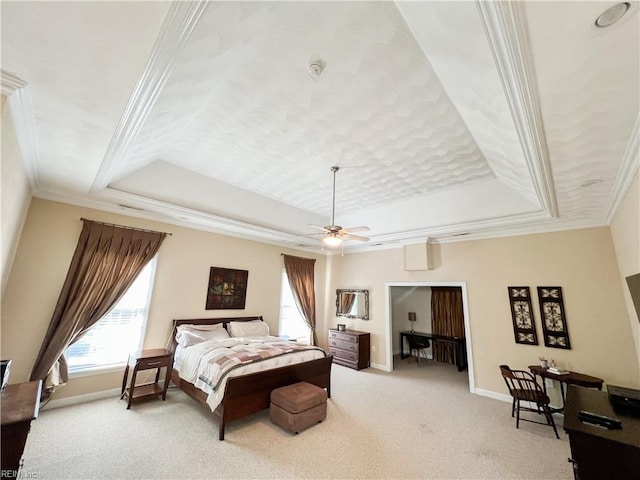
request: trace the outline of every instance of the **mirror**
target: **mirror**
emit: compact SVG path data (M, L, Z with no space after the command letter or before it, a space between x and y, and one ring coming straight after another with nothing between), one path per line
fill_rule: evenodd
M361 319L365 320L369 320L369 307L368 290L346 289L336 289L336 316Z

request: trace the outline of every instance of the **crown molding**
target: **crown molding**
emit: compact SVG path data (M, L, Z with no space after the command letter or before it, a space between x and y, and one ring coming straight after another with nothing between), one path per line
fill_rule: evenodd
M434 228L424 228L370 237L373 242L397 242L403 244L407 244L421 242L426 238L439 241L440 237L453 237L464 232L478 232L484 230L489 231L515 227L533 222L549 222L549 217L544 211L535 211L526 213L509 215L501 217L490 218L459 223L442 225Z
M9 97L16 91L25 87L27 83L18 77L9 72L0 69L0 78L1 94L7 97Z
M158 37L152 50L150 58L135 87L108 147L94 180L91 191L95 192L105 189L109 183L114 166L121 162L149 115L165 85L170 75L175 60L186 44L208 5L208 1L195 1L191 2L173 1L170 7Z
M636 118L622 161L615 180L610 203L605 218L607 224L611 224L619 206L623 200L634 179L635 174L640 166L640 113Z
M552 218L559 218L559 213L555 190L537 88L535 69L529 39L524 2L489 2L477 0L477 4L492 54L496 63L499 75L533 183L536 192L543 209Z
M474 231L466 236L447 235L441 236L429 236L429 244L443 244L502 238L553 233L572 230L596 228L606 227L607 225L601 222L585 221L557 221L550 219L544 213L544 219L539 223L531 225L526 224L509 226L502 229L493 229ZM403 240L399 239L394 242L384 243L374 243L379 240L374 237L371 241L372 244L362 245L350 245L344 249L344 253L356 253L395 248L400 248L407 244L425 242L425 238L410 238Z
M427 237L430 243L440 244L505 237L536 234L575 229L601 227L606 225L587 220L581 221L566 221L549 219L548 215L541 211L439 227L435 229L423 229L386 235L372 236L370 242L345 245L344 249L336 251L321 250L321 242L304 236L235 220L141 196L120 191L111 188L107 188L100 192L88 194L52 189L38 191L34 196L40 198L157 222L263 243L326 255L331 255L400 248L405 244L424 242ZM457 236L456 233L470 231L469 236Z
M38 162L38 151L36 131L33 112L32 105L27 82L12 74L0 69L0 80L2 95L7 96L7 102L15 128L16 137L21 154L27 177L32 192L37 192L39 183Z
M294 249L315 251L320 248L320 241L294 234L264 227L176 205L142 196L124 192L108 187L99 192L86 194L54 189L43 189L37 192L36 197L40 198L123 215L195 229L232 237L289 247Z

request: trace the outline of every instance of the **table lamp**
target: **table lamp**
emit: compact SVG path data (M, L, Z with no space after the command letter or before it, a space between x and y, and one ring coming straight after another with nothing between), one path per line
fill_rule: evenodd
M411 323L411 333L414 333L414 322L416 322L416 313L414 312L408 312L408 319Z

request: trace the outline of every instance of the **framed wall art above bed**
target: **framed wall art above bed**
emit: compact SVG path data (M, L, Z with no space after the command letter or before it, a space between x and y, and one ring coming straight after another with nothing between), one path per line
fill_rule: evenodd
M210 267L209 283L207 291L206 310L219 309L245 309L248 278L248 271L216 267Z
M529 287L510 287L508 289L515 340L516 343L531 345L538 345Z

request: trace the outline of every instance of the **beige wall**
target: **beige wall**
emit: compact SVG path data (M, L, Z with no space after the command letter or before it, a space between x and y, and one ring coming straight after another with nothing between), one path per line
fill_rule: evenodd
M6 285L17 248L21 230L25 220L31 199L31 190L23 163L16 136L15 128L5 96L1 95L1 114L2 118L1 131L1 170L0 174L1 206L0 269L1 273L0 298L4 295Z
M632 338L610 231L605 227L534 235L434 245L432 250L437 268L431 271L409 272L403 270L403 252L402 248L332 257L331 290L335 288L368 288L370 292L370 321L351 321L349 327L372 332L372 363L385 365L387 352L386 327L385 282L466 282L474 362L475 388L506 394L498 369L499 364L506 363L515 368L524 368L537 362L540 355L553 359L561 366L604 378L607 383L640 387L640 373ZM572 350L544 348L536 286L562 286ZM510 285L531 286L534 314L540 345L534 346L515 344L507 290Z
M403 252L402 248L328 257L293 251L289 253L316 258L316 289L318 300L318 334L321 346L326 346L326 329L335 325L335 288L365 288L370 290L370 321L350 319L345 322L351 328L372 332L372 362L383 366L387 361L385 282L466 282L474 358L475 386L481 390L505 393L496 367L503 362L519 369L536 362L539 355L555 359L559 365L602 377L609 383L639 387L640 375L624 298L624 291L614 251L610 228L601 228L497 239L433 245L436 269L422 272L403 271ZM165 346L172 319L207 316L264 315L272 330L277 331L283 248L34 198L27 218L2 304L2 357L13 359L11 383L23 381L27 378L47 327L80 232L80 217L170 232L159 253L156 278L145 340L145 347ZM564 350L529 345L515 345L506 287L510 285L529 285L532 290L537 333L542 338L536 286L562 286L572 350ZM249 269L249 287L246 310L241 311L205 311L204 306L209 266ZM58 393L59 398L120 387L121 376L119 372L73 379Z
M611 225L612 236L621 278L624 283L627 276L640 273L640 170L616 213ZM623 292L632 334L636 350L637 360L640 365L640 323L627 286L624 284Z
M171 319L263 315L272 332L277 334L278 324L283 253L316 258L316 292L319 298L324 299L325 257L275 246L144 220L34 198L29 212L2 305L2 357L13 359L10 383L22 382L27 379L47 328L81 230L81 217L118 224L162 231L171 232L160 249L144 345L149 348L165 346L170 333ZM205 300L210 266L244 269L249 271L246 308L242 310L205 310ZM70 379L69 384L56 393L56 399L120 387L122 372ZM319 302L318 317L323 318L323 302Z

